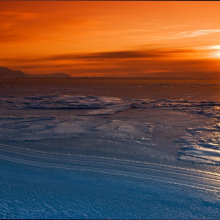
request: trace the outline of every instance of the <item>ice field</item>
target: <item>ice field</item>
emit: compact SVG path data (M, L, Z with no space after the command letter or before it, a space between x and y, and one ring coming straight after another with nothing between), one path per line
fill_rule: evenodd
M126 88L118 88L117 92L112 92L112 96L107 94L106 89L115 90L116 86L108 86L99 88L99 93L93 91L98 90L97 84L87 89L74 87L76 93L63 87L50 88L42 94L39 87L31 94L13 94L12 89L1 91L0 100L1 115L0 120L0 161L1 165L0 176L0 218L107 218L180 219L218 219L220 212L220 175L219 171L220 159L220 100L213 98L215 94L204 100L201 93L207 84L193 85L197 92L170 94L169 89L179 85L163 85L163 95L168 98L149 97L138 94L136 85L129 85L129 90L133 88L133 94L121 95L121 91ZM147 93L147 88L141 88Z

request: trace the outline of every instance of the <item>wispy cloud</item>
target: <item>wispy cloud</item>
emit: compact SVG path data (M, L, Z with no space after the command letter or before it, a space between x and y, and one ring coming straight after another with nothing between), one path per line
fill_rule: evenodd
M220 45L212 45L210 46L205 46L195 47L195 49L202 50L220 50Z
M193 49L187 48L189 49L159 49L139 50L135 50L113 51L108 52L90 53L84 53L78 54L74 53L62 54L53 55L49 56L34 58L30 59L30 58L22 58L17 59L9 58L0 59L0 61L4 62L13 63L27 63L25 64L32 63L51 63L51 62L67 64L72 63L87 63L96 62L94 63L101 62L108 62L123 60L126 62L128 62L132 60L153 60L151 59L157 60L171 58L171 59L176 58L184 57L188 54L193 54L191 53L197 52Z
M177 37L182 38L191 37L195 37L205 35L216 33L219 33L220 31L220 29L208 29L204 30L200 30L188 31L182 32L177 35Z
M17 59L1 59L0 62L6 66L13 69L21 69L28 73L40 73L61 72L65 72L73 75L74 76L114 76L119 75L123 76L127 75L131 76L148 74L154 72L177 72L184 71L182 72L203 71L216 71L220 70L217 60L203 59L196 59L194 55L199 52L193 48L186 48L184 49L180 48L178 49L162 49L118 51L94 53L74 54L60 54L42 57ZM199 51L203 52L206 50L201 50Z
M162 36L155 36L156 39L161 40L178 39L191 38L207 35L213 34L220 33L220 29L205 29L201 30L197 30L183 31L178 32L176 31L172 31L167 34L165 34Z
M173 33L169 34L172 36L165 37L167 36L163 37L161 38L174 39L189 38L196 37L204 35L219 33L220 31L220 29L206 29L204 30L199 30L185 31L177 33Z

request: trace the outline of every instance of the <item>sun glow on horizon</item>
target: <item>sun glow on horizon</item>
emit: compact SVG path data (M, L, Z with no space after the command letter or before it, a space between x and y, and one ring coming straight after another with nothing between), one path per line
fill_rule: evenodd
M210 55L211 58L216 58L214 59L219 58L220 58L220 50L214 50L213 52L213 49Z
M11 69L18 69L30 74L41 74L55 72L63 72L75 76L134 76L138 75L143 76L149 73L162 72L170 72L175 73L183 70L190 73L200 71L220 71L219 61L220 55L220 47L219 43L220 33L219 23L220 17L219 11L220 7L220 2L179 2L123 1L51 1L0 1L0 51L0 66L5 66Z
M216 54L219 59L220 57L220 49Z

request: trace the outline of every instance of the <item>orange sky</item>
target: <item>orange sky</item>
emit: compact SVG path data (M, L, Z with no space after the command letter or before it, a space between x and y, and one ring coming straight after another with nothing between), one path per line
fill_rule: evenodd
M0 1L0 65L15 70L19 69L26 73L37 74L60 72L68 73L74 76L146 76L150 73L164 72L181 74L188 73L207 74L220 71L220 2L216 1L195 2L139 1L90 1Z

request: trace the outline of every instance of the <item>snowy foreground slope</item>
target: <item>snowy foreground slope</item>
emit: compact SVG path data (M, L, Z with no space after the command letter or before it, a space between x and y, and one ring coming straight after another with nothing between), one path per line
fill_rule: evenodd
M136 98L86 95L60 95L59 91L55 94L17 96L4 94L0 96L1 117L0 122L0 161L1 165L0 176L0 200L0 218L151 218L179 218L184 219L207 218L214 219L219 218L220 204L220 175L219 171L220 157L220 102L207 99L203 100L193 99L186 96L163 99Z

